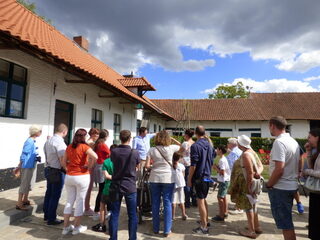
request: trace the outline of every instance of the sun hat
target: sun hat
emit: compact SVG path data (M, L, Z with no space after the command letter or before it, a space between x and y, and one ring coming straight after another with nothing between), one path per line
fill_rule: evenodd
M238 144L246 148L251 148L250 143L251 145L251 140L248 136L244 135L240 135L242 136L238 136L237 141L238 139Z

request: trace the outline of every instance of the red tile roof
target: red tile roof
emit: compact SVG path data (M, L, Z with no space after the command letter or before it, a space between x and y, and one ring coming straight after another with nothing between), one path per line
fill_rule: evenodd
M76 43L66 37L54 27L43 20L35 14L25 8L14 0L0 0L0 32L6 33L8 36L13 37L36 48L47 55L59 60L62 60L66 66L72 66L82 73L86 73L91 75L93 79L97 79L110 88L124 95L133 101L142 103L146 107L155 110L153 105L131 92L118 81L122 76L110 67L87 52L79 48Z
M177 120L249 120L269 120L271 117L279 115L283 116L287 119L296 120L320 120L320 109L318 105L320 101L320 92L315 92L313 93L252 93L248 99L193 99L187 100L165 99L161 100L154 99L150 100L155 103L160 108L172 115Z
M134 78L124 77L126 78L118 79L123 86L128 87L141 87L142 90L147 90L154 91L156 90L147 79L143 77L137 78L138 77Z

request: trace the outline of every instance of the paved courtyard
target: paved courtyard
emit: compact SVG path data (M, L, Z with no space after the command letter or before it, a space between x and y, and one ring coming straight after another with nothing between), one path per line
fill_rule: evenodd
M0 239L6 239L10 240L19 239L72 239L93 240L108 239L108 235L101 233L97 233L90 230L76 236L68 235L63 237L61 234L62 226L47 226L43 221L43 213L36 213L32 216L18 221L13 225L7 226L0 228ZM191 234L192 229L197 227L196 221L199 217L196 208L191 208L186 210L189 217L187 221L183 221L179 219L180 213L178 210L177 219L173 224L173 232L168 239L186 240L197 239L230 239L234 239L238 240L247 238L239 236L238 231L242 229L246 226L246 219L245 215L232 216L231 214L225 223L211 223L210 236L197 236ZM264 192L260 198L259 210L260 216L260 222L264 232L256 239L263 240L273 240L282 239L281 232L277 230L273 221L270 210L267 194ZM307 225L308 209L307 205L308 199L302 196L302 201L305 206L305 213L302 215L297 214L296 208L294 207L293 216L297 234L297 239L308 239L306 225ZM143 224L138 226L138 239L153 240L162 239L161 235L155 236L152 232L151 223L151 218L147 218ZM14 206L16 197L17 189L0 192L0 210L3 211ZM127 221L125 205L122 205L119 231L119 239L128 239L127 230ZM216 192L211 191L208 198L210 217L214 216L217 212ZM45 189L44 182L37 183L36 189L30 195L31 199L38 201L43 196ZM83 217L83 225L87 225L89 229L98 222L89 217ZM62 218L62 212L65 199L65 193L64 191L59 207L59 218ZM94 202L97 188L94 190L92 201L92 207Z

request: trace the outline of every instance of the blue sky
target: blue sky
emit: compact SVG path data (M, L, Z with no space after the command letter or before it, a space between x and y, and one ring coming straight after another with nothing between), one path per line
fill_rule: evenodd
M239 81L251 87L253 92L307 92L320 90L320 1L316 0L303 1L299 0L261 0L257 1L247 0L236 1L232 0L164 0L160 1L140 0L104 1L66 0L45 1L41 0L29 0L36 4L38 13L52 20L53 25L70 39L74 36L82 35L90 41L89 52L122 74L127 74L132 71L138 76L146 76L158 91L146 93L151 98L205 98L221 84L234 84Z

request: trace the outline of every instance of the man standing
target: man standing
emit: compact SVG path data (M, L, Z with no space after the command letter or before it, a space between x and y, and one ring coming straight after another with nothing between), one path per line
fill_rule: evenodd
M60 124L55 130L54 136L48 139L44 146L44 151L46 159L45 176L47 180L47 189L45 194L43 210L44 212L44 220L46 220L48 225L55 225L63 223L63 220L58 220L56 212L61 194L63 188L65 175L65 170L61 163L67 146L66 145L63 138L68 134L68 127L64 124Z
M137 240L137 216L136 212L137 202L136 175L136 168L140 162L139 154L136 150L132 150L130 146L131 136L131 132L127 130L122 130L120 133L121 146L120 144L117 148L112 149L111 154L111 160L114 165L114 173L112 177L112 181L120 181L120 200L112 203L111 215L109 223L109 228L110 240L117 240L118 222L122 198L125 197L127 212L129 219L129 240Z
M156 135L155 133L151 134L148 134L148 132L147 128L143 127L142 126L139 130L139 135L134 138L133 141L133 149L135 149L138 151L141 161L141 165L143 165L142 168L145 164L147 154L150 148L150 140Z
M229 137L227 146L230 151L230 153L225 157L227 158L230 170L232 171L233 166L235 161L239 159L239 158L242 154L242 151L238 148L237 143L237 139L235 138L230 138Z
M210 139L205 136L205 128L202 126L198 126L195 131L195 134L198 140L191 147L191 152L190 156L191 160L191 164L188 181L188 186L191 187L193 182L195 187L198 207L200 215L200 224L201 226L193 230L193 233L205 235L209 233L208 226L208 206L206 200L208 193L209 187L209 183L212 182L211 177L211 171L215 154Z
M297 179L299 170L300 148L297 142L285 131L287 124L286 120L280 116L270 118L269 127L271 135L276 137L272 147L270 159L270 178L266 185L268 189L269 198L270 200L272 213L278 229L282 229L283 235L285 240L295 240L296 238L292 217L292 209L294 196L297 191L298 187Z

